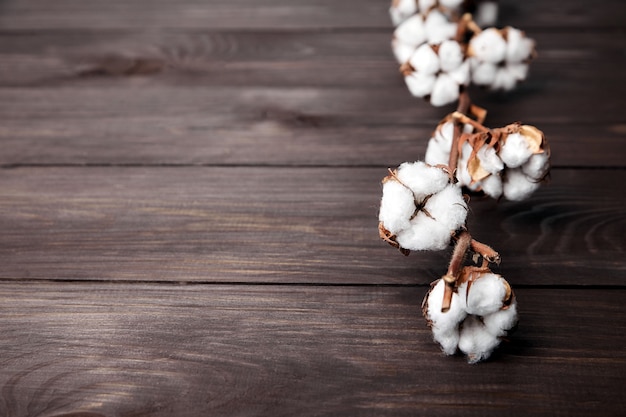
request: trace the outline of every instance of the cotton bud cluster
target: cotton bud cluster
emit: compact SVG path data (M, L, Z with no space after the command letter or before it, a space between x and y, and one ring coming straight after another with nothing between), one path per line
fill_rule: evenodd
M413 53L406 64L401 67L407 87L414 97L430 97L430 103L434 106L442 106L457 101L459 97L461 87L467 85L470 80L470 72L469 61L465 59L461 45L453 40L447 40L435 46L424 44Z
M393 0L390 10L392 21L397 24L392 41L392 50L397 60L401 65L401 70L410 91L415 97L429 98L432 106L441 106L454 102L459 98L460 90L471 82L495 90L510 90L527 77L528 63L534 54L534 41L526 37L522 31L511 27L502 29L490 28L482 30L470 14L466 13L469 2L456 0ZM497 4L492 2L481 2L476 9L476 17L485 21L497 13Z
M507 280L485 268L465 267L462 272L452 295L452 301L448 310L443 309L442 304L447 283L442 279L434 282L422 305L423 312L433 333L434 340L440 345L443 352L448 355L453 355L459 350L466 355L469 363L475 363L488 358L504 337L517 323L517 303Z
M533 126L516 123L506 127L492 130L480 127L481 132L473 133L474 127L469 124L465 124L459 151L459 157L456 174L457 184L473 191L478 191L497 199L503 196L508 200L517 201L525 199L535 191L548 173L550 165L550 151L546 140L542 132ZM425 161L430 164L448 164L454 132L454 117L449 117L440 123L428 144Z
M423 45L436 45L446 40L454 39L458 29L458 24L450 21L441 11L434 9L425 14L417 14L413 15L402 23L395 29L392 44L392 48L397 61L401 64L407 62L418 48Z
M454 233L465 224L468 208L460 189L453 184L448 172L444 169L420 161L412 163L404 163L383 180L383 192L379 214L379 230L383 239L407 253L411 250L442 250L448 246Z
M485 86L494 90L512 90L518 83L526 78L528 71L528 63L534 54L535 48L534 41L530 39L520 30L511 27L507 27L503 29L489 28L477 34L471 38L467 52L471 58L472 68L472 82L478 85Z

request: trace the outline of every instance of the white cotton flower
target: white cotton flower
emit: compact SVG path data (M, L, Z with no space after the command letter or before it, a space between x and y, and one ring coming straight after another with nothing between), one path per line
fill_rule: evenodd
M458 188L451 184L449 184L439 192L432 195L425 204L425 208L436 221L444 226L447 231L451 233L459 229L465 223L468 207ZM437 213L437 217L432 213Z
M426 35L428 43L432 45L439 44L446 40L454 39L456 35L458 27L458 24L452 22L441 12L433 8L427 15L425 21L425 25Z
M414 45L402 43L395 39L392 42L392 48L394 56L398 63L404 63L408 61L411 56L414 52L416 48Z
M470 64L468 60L466 60L455 69L449 71L448 73L450 76L459 86L464 85L464 86L469 84L471 76L470 75Z
M509 91L515 88L518 80L514 74L507 65L506 67L499 68L496 74L495 78L493 82L489 87L494 90Z
M442 169L430 166L423 162L419 161L412 163L406 162L400 165L397 171L396 175L400 182L409 188L412 192L417 200L421 201L425 199L429 196L439 192L445 188L449 182L448 174Z
M489 332L481 322L479 318L475 316L469 316L463 323L460 332L459 343L458 347L467 357L470 364L476 363L486 359L490 356L492 352L500 343L500 339Z
M449 176L443 169L431 166L423 162L403 163L395 173L395 175L384 182L383 193L379 215L379 220L385 229L395 236L395 240L401 248L411 250L439 250L444 249L449 245L452 234L464 225L467 214L467 205L462 196L460 189L449 183ZM401 192L398 188L399 184L410 192Z
M488 28L472 38L470 41L469 46L471 54L481 61L496 64L505 61L507 50L507 43L501 32L495 28Z
M459 43L455 41L445 41L437 49L428 44L424 44L418 47L408 60L408 70L405 74L405 81L412 95L419 97L425 97L430 95L430 101L433 106L442 106L458 100L461 86L466 85L469 81L469 63L465 61Z
M438 126L432 138L429 140L425 156L425 162L431 165L446 165L449 163L450 151L452 145L454 126L453 122L446 122Z
M442 312L442 308L446 284L443 279L436 281L426 296L423 307L423 313L429 324L433 333L434 340L440 345L443 352L449 355L453 354L458 350L466 354L469 363L475 363L488 358L496 347L500 344L501 340L517 323L517 303L508 283L499 275L486 271L463 270L460 275L466 277L460 285L452 293L449 310ZM469 285L465 274L469 274L471 285Z
M414 202L413 194L410 189L398 182L394 181L388 181L383 188L383 195L379 215L379 221L383 222L386 228L390 233L395 234L410 227L410 219L416 208Z
M505 179L503 183L503 193L506 199L513 201L520 201L525 199L531 195L539 186L539 181L531 178L524 174L523 170L519 167L514 169L507 169Z
M424 44L418 48L410 58L408 62L415 71L422 74L436 74L440 69L440 60L438 55L429 44Z
M532 56L535 47L533 39L527 38L523 32L513 27L507 27L506 30L507 47L506 52L506 59L507 63L520 63L527 60Z
M528 139L520 132L517 133L508 134L498 154L501 160L510 168L518 168L527 161L534 154Z
M502 309L491 314L483 316L483 323L488 332L497 337L502 337L506 335L508 331L514 328L518 321L517 308L517 303L514 297L512 302L506 309Z
M415 14L404 21L395 29L392 44L392 49L397 60L400 64L407 62L411 54L421 45L425 43L427 39L426 34L426 30L423 17L419 14Z
M441 278L427 295L427 308L425 312L426 318L430 324L434 339L441 347L443 352L448 355L453 355L457 350L459 339L459 324L464 320L467 315L463 307L463 303L458 294L453 293L450 308L447 312L442 312L442 305L445 287L445 283Z
M424 74L416 72L413 72L405 76L405 82L409 91L413 96L418 97L424 97L431 94L433 88L437 79L437 76L433 74Z
M471 69L472 81L475 84L488 86L492 84L496 78L498 72L498 68L497 64L481 61L475 58L471 58L470 62L472 70Z
M521 167L524 174L528 177L534 180L540 180L544 178L548 172L550 168L549 152L545 151L541 153L533 154L525 164Z
M484 273L470 285L466 282L460 285L458 289L459 295L466 300L466 312L473 315L482 316L493 313L501 309L506 296L508 285L500 275L489 273Z
M480 188L484 193L492 198L497 199L502 195L503 191L503 183L501 178L499 174L493 174L480 181Z
M393 0L391 5L389 9L389 13L394 26L397 26L411 16L418 12L417 0Z
M464 55L461 46L458 42L450 40L446 40L439 45L439 49L437 54L439 58L440 64L441 69L448 72L456 69L463 63L464 59Z
M433 106L443 106L457 100L459 96L460 88L459 84L448 74L442 72L438 77L432 89L430 101Z
M500 30L493 28L489 28L476 35L470 40L468 53L472 58L472 81L478 85L486 86L493 90L510 90L527 77L528 69L528 63L534 52L534 41L526 37L523 31L510 27Z
M494 148L484 145L478 151L476 156L480 162L480 167L490 174L495 174L499 172L504 168L504 164Z

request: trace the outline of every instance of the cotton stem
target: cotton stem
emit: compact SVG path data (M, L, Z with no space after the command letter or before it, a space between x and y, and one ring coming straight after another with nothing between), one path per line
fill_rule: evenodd
M466 254L470 247L472 239L469 231L463 230L457 237L456 244L452 254L447 273L442 278L446 284L444 291L444 296L442 306L442 312L447 312L450 308L452 296L456 282L461 272Z
M450 153L448 164L449 170L452 174L456 171L459 157L459 147L458 145L462 130L462 125L461 121L455 118L452 143ZM464 115L468 112L471 106L471 100L467 91L463 90L460 94L457 109L455 114L458 113Z

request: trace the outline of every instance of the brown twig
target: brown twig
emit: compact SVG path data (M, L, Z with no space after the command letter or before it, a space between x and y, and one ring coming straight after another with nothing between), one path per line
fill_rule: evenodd
M456 285L456 282L460 274L466 255L471 243L472 239L470 234L467 230L463 230L458 234L455 247L452 254L447 273L442 278L446 284L444 291L444 296L442 304L442 312L446 312L450 309L452 294Z
M454 122L453 139L448 163L449 171L453 174L456 170L459 157L459 152L458 145L462 130L463 125L460 120L455 120ZM465 89L460 92L456 113L465 115L469 110L471 106L471 100L468 93Z

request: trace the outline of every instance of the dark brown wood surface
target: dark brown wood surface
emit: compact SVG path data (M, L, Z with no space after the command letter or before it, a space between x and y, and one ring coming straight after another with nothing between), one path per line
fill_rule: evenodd
M474 236L498 249L504 259L498 269L514 287L520 304L520 327L489 361L470 367L462 357L445 357L439 352L419 311L428 284L445 272L449 252L401 254L378 239L377 214L382 180L388 168L422 156L433 128L452 107L434 108L408 95L389 48L392 31L386 1L188 0L0 0L0 397L1 417L226 416L622 416L626 407L626 313L622 299L626 294L626 132L624 66L626 7L621 0L595 2L501 1L501 23L520 27L537 40L539 52L527 82L508 95L472 90L473 100L489 110L488 124L498 126L519 120L542 127L551 143L554 168L549 182L527 201L514 203L472 199L469 224Z

